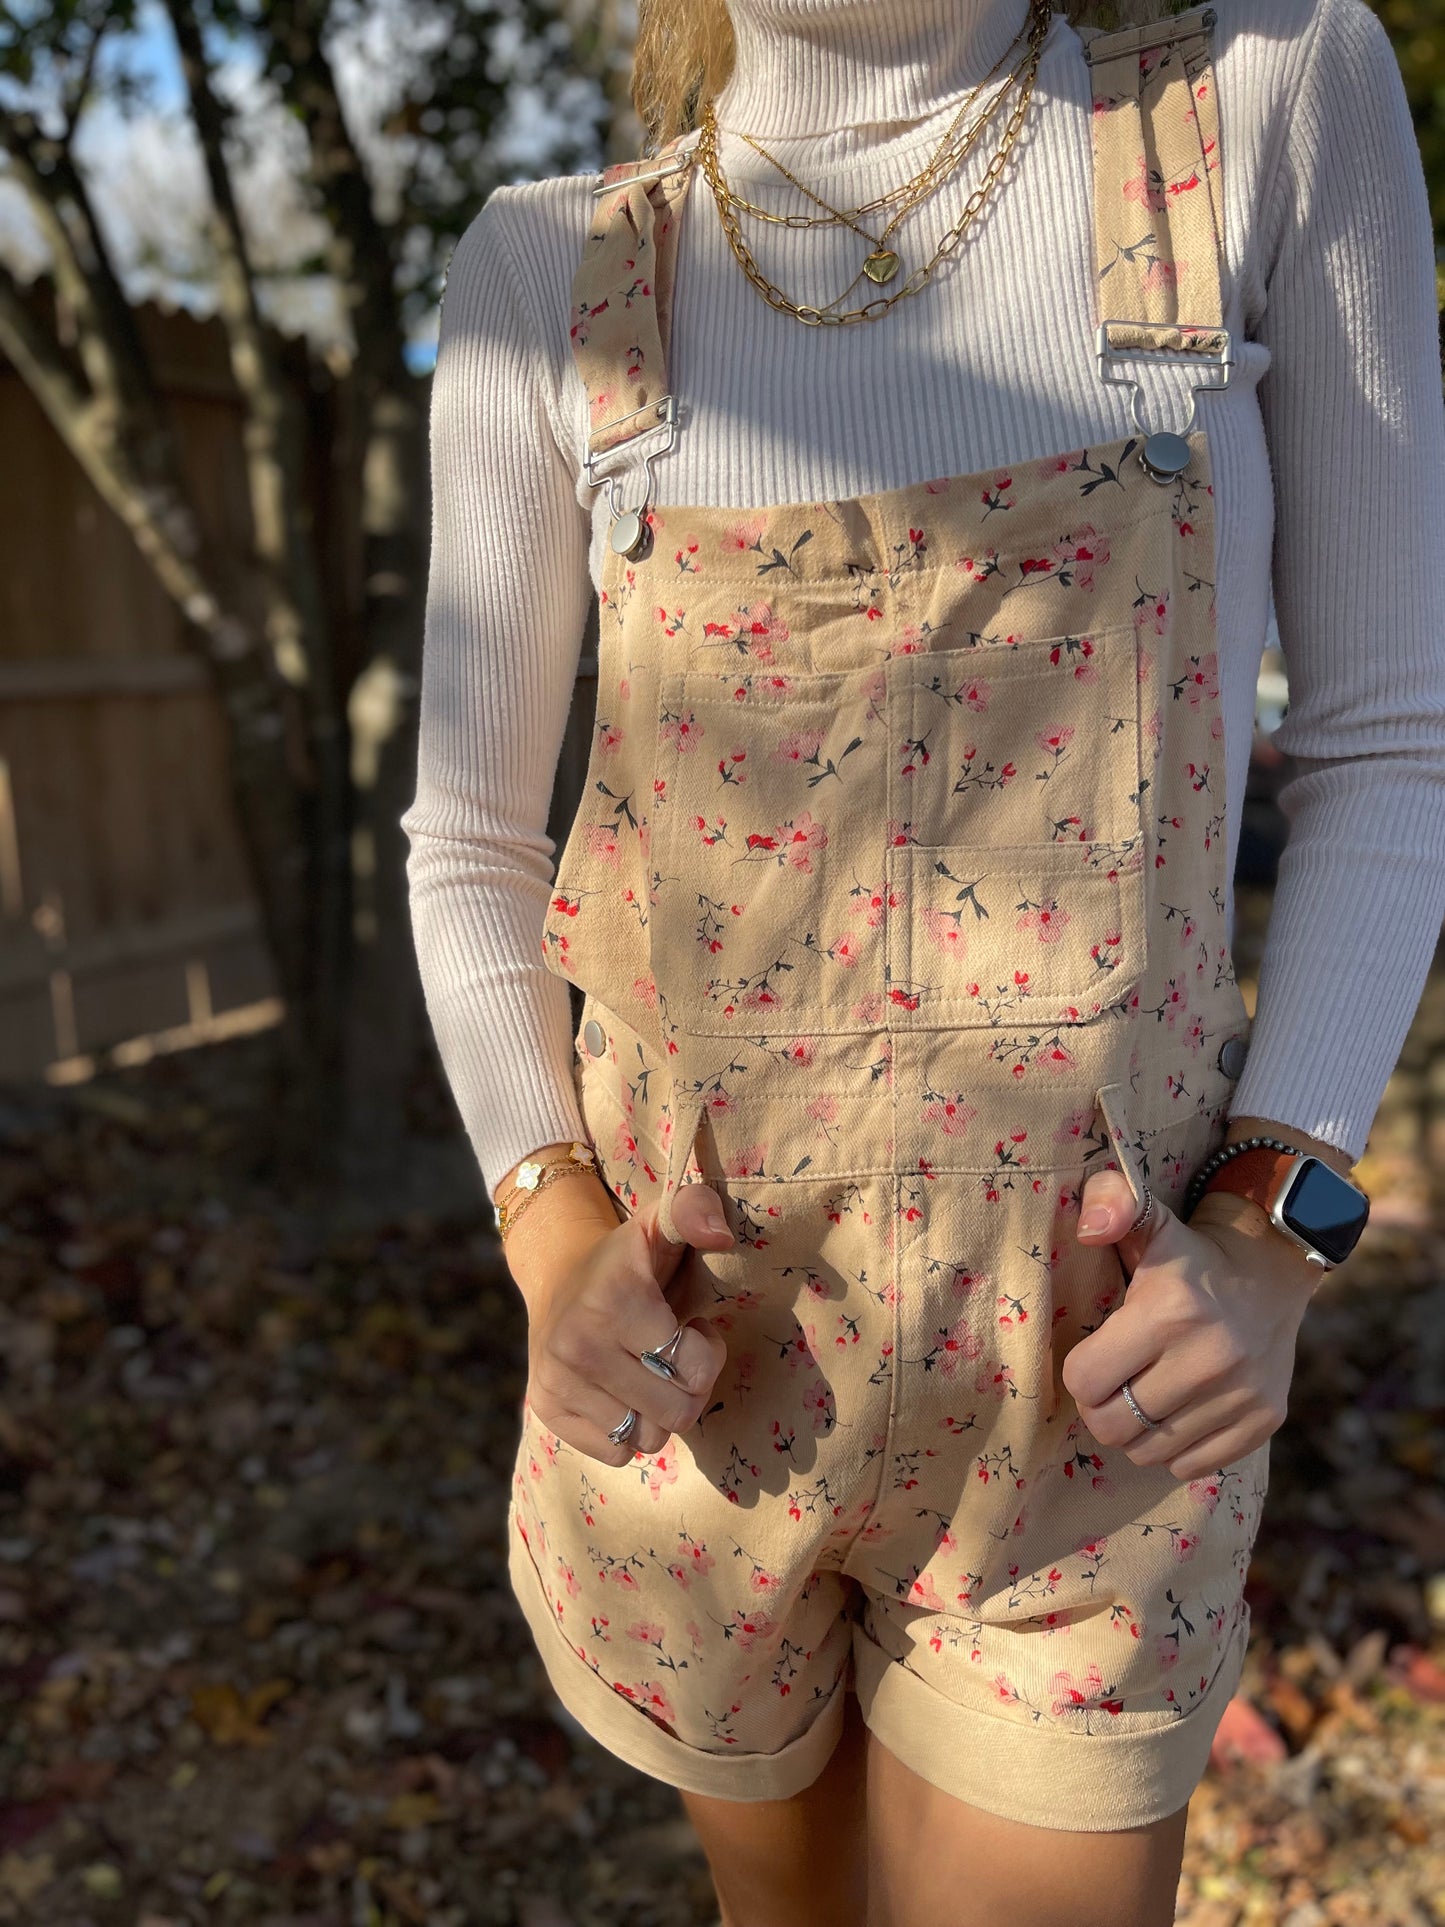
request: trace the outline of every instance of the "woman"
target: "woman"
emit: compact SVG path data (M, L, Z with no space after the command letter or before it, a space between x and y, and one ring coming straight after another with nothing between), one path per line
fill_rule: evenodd
M436 1034L529 1311L529 1376L509 1521L512 1581L558 1695L602 1744L679 1789L712 1866L725 1927L989 1919L1146 1927L1172 1919L1187 1809L1248 1643L1243 1584L1309 1295L1357 1234L1368 1202L1348 1180L1417 1003L1445 905L1445 668L1430 567L1445 545L1445 454L1430 224L1419 155L1389 40L1362 0L1221 0L1144 28L1002 0L643 0L633 86L652 151L631 167L496 190L453 256L434 390L435 535L411 872L414 925ZM1290 672L1290 828L1252 1023L1233 980L1231 881L1271 583ZM592 591L600 595L598 711L582 805L553 876L547 807Z

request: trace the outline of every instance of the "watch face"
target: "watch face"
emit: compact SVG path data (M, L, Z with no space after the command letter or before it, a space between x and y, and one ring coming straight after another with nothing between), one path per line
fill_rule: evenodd
M1331 1264L1340 1264L1354 1248L1368 1218L1369 1202L1360 1191L1326 1164L1316 1158L1306 1158L1279 1212L1285 1224L1321 1252Z

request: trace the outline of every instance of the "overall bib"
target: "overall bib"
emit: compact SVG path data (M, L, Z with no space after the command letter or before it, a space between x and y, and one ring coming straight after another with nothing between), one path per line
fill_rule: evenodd
M686 1255L668 1295L679 1321L706 1313L729 1355L697 1425L618 1470L573 1449L524 1408L508 1518L511 1581L557 1695L604 1747L677 1787L739 1800L786 1797L816 1779L837 1739L850 1688L879 1738L928 1780L973 1804L1038 1825L1083 1830L1136 1826L1187 1803L1241 1672L1251 1616L1242 1589L1267 1487L1268 1445L1187 1484L1093 1440L1059 1377L1067 1352L1124 1300L1118 1253L1076 1242L1081 1189L1090 1171L1114 1165L1176 1206L1194 1169L1222 1140L1250 1029L1228 945L1223 732L1215 639L1213 506L1206 432L1145 434L846 499L743 507L664 506L615 522L600 585L599 701L583 800L559 861L541 940L547 965L583 992L574 1076L603 1179L628 1213L659 1200L665 1230L678 1183L706 1180L722 1199L736 1247ZM1086 36L1091 68L1100 376L1126 355L1189 368L1190 395L1228 376L1210 8ZM666 371L679 220L695 166L675 141L659 156L607 169L574 283L572 338L590 409L589 461L677 426Z

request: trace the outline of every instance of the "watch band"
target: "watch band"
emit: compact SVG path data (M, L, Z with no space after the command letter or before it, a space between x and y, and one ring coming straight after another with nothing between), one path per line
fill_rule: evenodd
M1292 1173L1306 1153L1296 1149L1282 1150L1268 1146L1258 1146L1241 1151L1220 1165L1205 1181L1202 1191L1227 1190L1245 1196L1270 1211Z
M1186 1222L1205 1190L1210 1187L1215 1174L1228 1164L1237 1161L1257 1147L1292 1158L1302 1158L1310 1154L1294 1143L1269 1135L1258 1135L1228 1143L1221 1144L1196 1170L1190 1180L1180 1206L1179 1214Z

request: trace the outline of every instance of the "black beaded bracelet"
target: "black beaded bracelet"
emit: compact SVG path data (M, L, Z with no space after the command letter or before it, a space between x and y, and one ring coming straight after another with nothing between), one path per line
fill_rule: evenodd
M1207 1158L1191 1179L1180 1208L1180 1217L1186 1223L1212 1175L1233 1157L1253 1148L1262 1147L1295 1153L1301 1156L1311 1155L1298 1145L1279 1140L1271 1136L1258 1135L1239 1140L1232 1144L1223 1145Z

